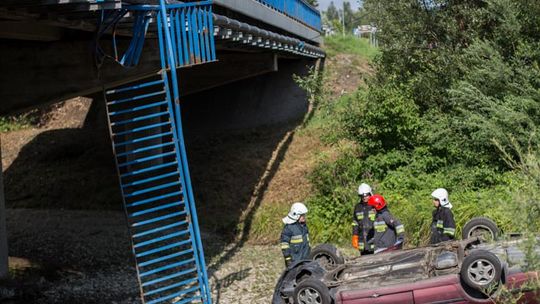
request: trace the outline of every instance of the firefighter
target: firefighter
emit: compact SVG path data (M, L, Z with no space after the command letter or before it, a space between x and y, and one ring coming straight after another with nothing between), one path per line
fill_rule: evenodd
M374 237L368 242L374 244L374 253L380 252L392 246L404 243L404 226L395 218L392 215L388 209L384 197L380 195L372 195L368 201L368 205L369 205L376 209L377 213L374 223Z
M360 202L355 207L353 212L352 233L352 246L359 251L361 255L369 254L373 254L373 244L367 242L372 239L374 234L373 225L376 215L376 210L367 204L369 199L372 195L372 189L368 184L362 183L357 190L360 197Z
M307 207L302 202L297 202L292 205L287 216L282 219L282 220L285 225L281 234L281 249L285 260L286 268L294 262L301 260L309 259L310 252L309 233L306 223L306 215L308 211Z
M454 239L456 227L453 214L451 210L452 206L449 200L447 190L443 188L439 188L432 192L433 204L436 209L432 212L431 238L430 240L431 244L435 244L441 242L452 240Z

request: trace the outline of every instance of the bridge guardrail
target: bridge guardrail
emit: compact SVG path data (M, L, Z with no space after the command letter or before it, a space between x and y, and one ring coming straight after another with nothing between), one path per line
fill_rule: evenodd
M315 8L302 0L254 0L261 3L286 15L291 18L296 20L318 31L321 31L321 16L319 11Z

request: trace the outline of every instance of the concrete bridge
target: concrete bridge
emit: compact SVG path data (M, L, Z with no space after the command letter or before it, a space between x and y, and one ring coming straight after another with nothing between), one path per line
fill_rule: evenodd
M117 85L150 76L160 70L157 38L151 22L138 64L126 69L113 61L128 47L133 31L133 14L128 12L113 28L106 29L99 37L97 31L107 25L107 16L138 3L157 3L151 0L106 1L94 0L53 0L31 1L6 0L0 4L0 37L2 44L0 51L0 63L4 72L0 77L0 114L44 102L55 101L75 96L90 94L100 91L104 85ZM179 71L182 89L180 93L184 96L228 83L266 73L279 71L281 60L317 59L325 55L318 46L321 42L320 17L317 11L300 0L216 0L212 6L215 44L217 61L199 67L197 62L186 66ZM287 14L285 4L291 7L291 15ZM117 52L113 48L113 32Z
M306 66L313 65L325 55L321 47L321 20L319 12L302 0L220 0L197 2L149 0L4 0L0 5L0 65L3 71L0 75L0 114L72 97L102 92L107 109L108 122L141 291L143 303L211 303L205 264L187 160L182 119L190 115L207 115L215 118L213 124L225 127L268 124L296 119L304 114L307 107L305 97L294 84L291 75L305 73ZM4 211L0 215L0 277L7 272L7 252ZM3 209L3 191L0 191L0 209ZM207 111L208 100L212 101L213 111Z

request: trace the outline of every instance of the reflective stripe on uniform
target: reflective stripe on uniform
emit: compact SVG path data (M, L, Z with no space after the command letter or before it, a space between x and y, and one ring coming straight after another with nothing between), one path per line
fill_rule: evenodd
M293 258L289 256L284 258L286 259L284 260L290 260Z
M352 226L358 226L358 225L354 220L352 223Z
M302 243L303 241L303 236L301 235L296 235L291 237L290 243L295 244Z
M358 220L362 220L364 216L362 212L358 212L357 214L356 212L356 216Z
M400 225L396 227L396 233L399 234L404 232L404 225Z
M441 228L442 230L443 226L443 220L438 220L436 224L436 225L437 228Z
M444 234L451 236L454 236L455 234L455 228L444 228L443 233Z
M375 212L371 210L370 212L369 210L369 214L368 216L371 221L375 221L376 214Z
M285 242L281 242L283 243L280 243L281 249L288 249L289 247L289 243Z
M383 221L379 221L381 222L374 222L374 227L376 232L382 232L386 231L387 227L386 223Z
M359 246L359 250L362 250L360 251L364 250L365 246L364 248L364 243L360 243Z

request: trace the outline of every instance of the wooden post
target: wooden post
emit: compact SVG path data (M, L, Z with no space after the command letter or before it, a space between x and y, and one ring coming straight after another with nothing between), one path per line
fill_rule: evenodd
M6 217L5 200L4 193L3 176L2 165L1 158L2 160L1 145L1 137L0 139L0 278L4 278L8 276L9 272L8 271L8 251L7 240L6 221Z

